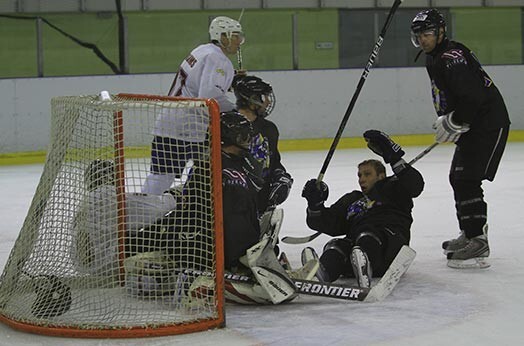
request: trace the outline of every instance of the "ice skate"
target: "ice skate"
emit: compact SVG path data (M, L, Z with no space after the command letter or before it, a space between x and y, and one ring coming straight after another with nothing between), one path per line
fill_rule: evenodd
M351 264L353 268L353 271L357 279L358 285L361 288L371 288L372 268L367 255L359 246L355 246L352 250L351 255Z
M461 229L460 234L457 238L448 240L443 242L442 245L443 251L446 256L449 253L454 252L466 246L468 240L465 235L463 231Z
M459 269L482 268L487 268L491 265L487 261L487 257L489 257L490 251L487 236L484 234L468 240L465 246L457 251L448 253L447 256L448 261L447 265L452 268Z
M446 241L442 242L442 247L446 255L449 253L455 252L463 248L467 245L469 240L465 235L465 234L461 229L459 237ZM487 236L488 228L488 224L485 224L482 229L483 230L483 234Z
M314 278L312 278L316 281L325 282L331 282L331 281L328 274L322 264L319 260L319 256L318 255L314 249L310 247L307 247L302 250L301 259L301 261L304 267L309 261L316 260L319 264L318 270L317 270Z

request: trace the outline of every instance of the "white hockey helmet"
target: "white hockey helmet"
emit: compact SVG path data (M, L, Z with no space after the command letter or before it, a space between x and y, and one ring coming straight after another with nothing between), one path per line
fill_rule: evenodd
M240 34L243 44L244 40L244 36L241 24L236 20L223 16L219 16L214 18L211 23L209 27L209 33L211 41L216 41L220 42L221 36L223 33L229 39L233 33Z

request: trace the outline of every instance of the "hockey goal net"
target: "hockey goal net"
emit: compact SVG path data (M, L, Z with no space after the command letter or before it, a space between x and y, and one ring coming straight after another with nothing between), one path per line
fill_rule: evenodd
M0 320L16 329L48 335L76 337L135 337L179 334L224 326L223 279L223 245L221 195L220 126L218 106L214 100L186 99L148 95L118 94L105 101L98 96L57 97L51 100L52 117L50 144L42 175L24 223L0 279ZM150 194L142 193L144 182L150 171L152 141L158 130L160 116L171 120L163 122L186 133L183 141L170 141L169 147L157 145L157 157L177 157L181 168L172 172L167 169L167 160L157 160L156 173L171 172L173 183L166 193ZM198 138L190 138L195 129L205 132Z

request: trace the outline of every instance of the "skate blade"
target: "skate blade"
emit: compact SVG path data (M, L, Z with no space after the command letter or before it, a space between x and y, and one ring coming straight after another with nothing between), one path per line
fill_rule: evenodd
M479 257L477 258L473 258L465 260L448 260L447 265L448 267L456 269L484 269L490 267L491 265L487 260L487 258L483 257Z

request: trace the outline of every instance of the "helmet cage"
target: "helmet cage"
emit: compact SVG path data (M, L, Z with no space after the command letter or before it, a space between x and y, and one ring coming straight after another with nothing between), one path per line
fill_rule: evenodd
M238 81L235 85L234 90L237 101L237 106L242 107L250 107L251 105L255 105L255 111L257 116L264 118L271 114L276 104L276 99L271 85L259 78L254 76L246 76Z
M236 111L221 112L221 141L223 145L233 145L245 150L249 149L254 132L250 121L241 114Z
M444 36L446 31L446 24L443 16L440 12L435 9L429 9L418 13L414 18L411 25L411 40L413 45L418 48L420 45L418 38L421 34L428 34L432 33L438 38L440 28L444 28Z

